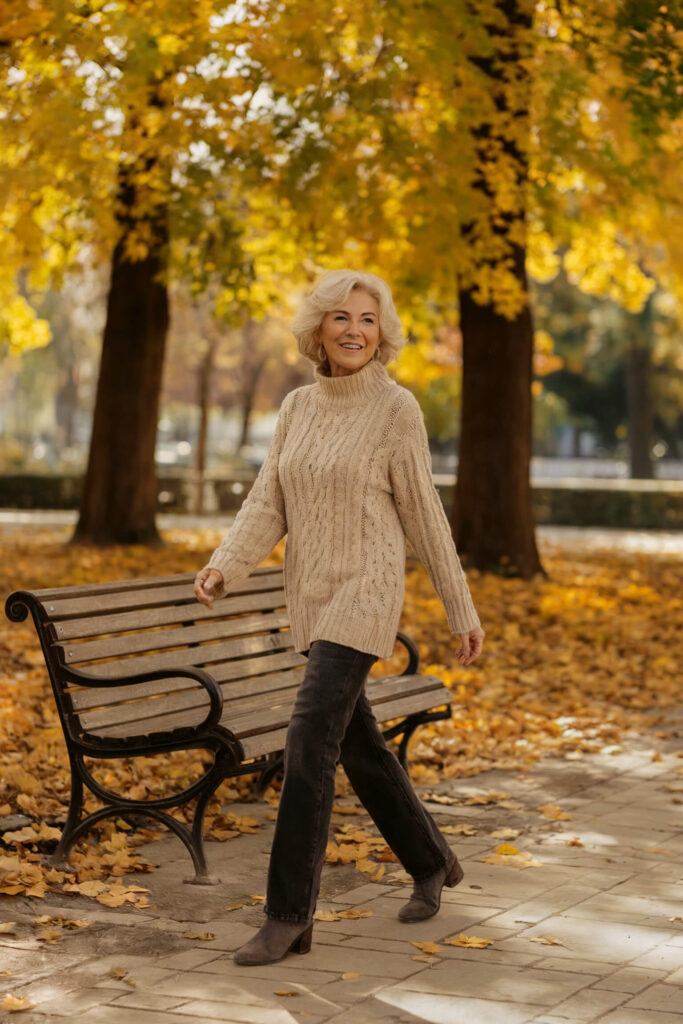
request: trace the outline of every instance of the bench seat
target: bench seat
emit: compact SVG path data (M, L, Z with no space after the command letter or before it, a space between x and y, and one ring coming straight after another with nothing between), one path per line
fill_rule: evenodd
M17 591L6 600L6 614L14 621L23 621L31 613L42 647L69 752L72 772L71 804L54 862L63 864L73 843L99 819L130 814L156 817L170 827L187 846L195 866L195 881L210 881L203 848L202 825L205 808L218 785L227 777L258 771L264 786L280 768L288 723L307 659L293 649L280 566L258 568L248 579L233 587L209 609L196 601L193 592L194 574L93 584L36 591ZM450 692L437 677L419 674L419 654L414 643L402 632L396 638L409 654L405 672L370 679L365 690L386 738L402 736L398 754L405 768L408 739L418 724L450 716ZM194 747L213 752L213 762L204 775L181 793L155 800L135 801L105 789L93 776L83 758L131 757ZM165 811L197 797L192 830ZM105 804L81 821L84 784Z

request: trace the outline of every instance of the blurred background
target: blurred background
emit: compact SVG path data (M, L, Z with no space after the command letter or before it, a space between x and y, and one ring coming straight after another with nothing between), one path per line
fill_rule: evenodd
M286 392L313 379L288 327L299 299L324 270L346 265L379 273L391 283L409 342L390 372L420 400L430 437L436 480L461 547L483 569L505 562L526 576L537 566L530 523L679 528L683 522L683 273L680 151L683 136L680 13L658 3L525 3L416 5L244 2L47 4L3 3L0 274L0 506L27 509L80 509L77 537L100 542L156 539L156 510L213 514L238 508L267 450L279 405ZM475 521L490 538L477 540Z

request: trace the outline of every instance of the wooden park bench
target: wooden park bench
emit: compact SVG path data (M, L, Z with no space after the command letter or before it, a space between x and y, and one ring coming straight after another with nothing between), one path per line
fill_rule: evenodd
M38 633L64 733L71 766L71 802L53 863L64 866L72 845L96 822L104 818L136 815L160 820L182 840L193 859L196 883L210 883L203 843L203 815L213 794L224 778L258 772L264 787L281 766L287 726L306 657L293 649L280 567L262 567L207 609L193 597L193 574L110 582L10 594L5 609L10 621L21 622L31 613ZM386 738L401 737L398 754L405 768L409 737L421 723L450 717L450 693L437 677L419 674L419 653L413 641L401 632L397 637L410 656L404 673L368 681L368 697ZM128 758L186 749L206 749L214 755L203 776L181 791L161 798L140 800L113 793L92 776L83 758ZM166 812L197 797L191 829ZM84 785L104 803L82 820Z

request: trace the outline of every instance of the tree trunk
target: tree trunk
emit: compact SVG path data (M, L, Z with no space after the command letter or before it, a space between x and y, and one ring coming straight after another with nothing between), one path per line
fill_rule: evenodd
M460 290L460 323L463 339L462 413L457 477L452 516L453 533L459 550L475 568L527 578L543 571L535 542L530 467L532 444L532 380L533 326L528 302L513 322L495 311L492 305L480 305L474 299L471 286ZM519 239L525 218L524 199L527 170L526 155L503 135L495 136L490 124L484 124L475 132L481 168L485 168L489 153L497 147L514 157L517 170L517 211L513 214L501 214L481 171L475 183L488 207L493 237L513 233ZM503 86L507 64L515 62L517 74L521 75L520 49L511 36L507 39L508 49L499 51L497 58L480 58L477 63L491 79L492 93L499 111L507 110ZM531 9L518 0L504 0L501 7L514 29L518 25L530 27ZM511 269L527 295L524 247L510 243ZM464 243L475 242L475 224L464 225ZM518 110L514 116L528 119L527 109ZM493 257L487 263L496 266Z
M197 486L195 508L196 514L202 514L204 510L204 481L206 466L206 456L209 412L210 386L215 350L215 343L210 341L200 362L198 377L198 402L200 414L196 456Z
M242 419L241 434L238 446L238 451L241 451L249 443L249 433L251 416L256 395L259 379L265 366L265 361L252 368L242 393L241 411Z
M654 314L653 293L648 297L641 311L634 315L627 315L627 333L630 341L626 356L627 427L630 454L630 478L651 479L655 477L651 452L654 416L651 391L651 381L652 373L650 343L653 328Z
M151 240L147 257L133 264L125 258L125 237L141 225L134 217L135 185L123 169L120 174L118 219L124 231L114 250L107 310L88 464L75 540L97 543L159 543L155 520L157 494L155 451L161 382L169 314L167 287L157 277L164 268L168 238L167 212L162 208L143 225L151 230Z
M630 477L638 479L653 479L654 473L651 451L653 414L650 390L651 364L649 347L637 345L629 348L627 355L626 375L627 383L628 415L628 437L630 452Z

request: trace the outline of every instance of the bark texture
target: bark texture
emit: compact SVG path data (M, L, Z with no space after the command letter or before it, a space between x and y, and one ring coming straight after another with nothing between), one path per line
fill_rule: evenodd
M135 202L135 186L122 175L119 197L119 217L124 231L114 251L88 464L75 540L100 544L119 543L152 543L160 541L155 522L157 495L155 450L159 404L166 339L169 323L169 305L166 285L157 278L165 263L168 232L165 210L159 211L153 220L147 220L153 241L145 259L132 263L125 258L126 235L140 225L132 213Z

